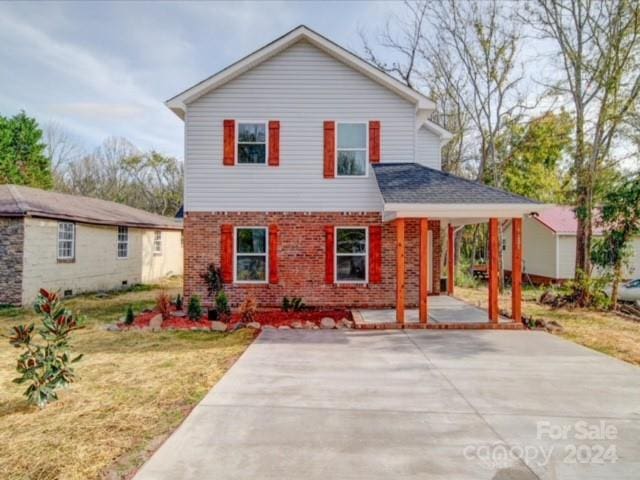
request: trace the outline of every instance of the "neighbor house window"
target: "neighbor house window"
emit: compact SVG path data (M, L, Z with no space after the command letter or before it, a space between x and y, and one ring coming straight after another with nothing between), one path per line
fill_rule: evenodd
M238 122L237 148L238 152L237 158L239 164L266 164L267 158L267 128L266 123L246 123Z
M161 255L162 253L162 232L160 231L155 231L154 234L154 242L153 249L154 247L153 253L156 255Z
M128 258L128 227L122 226L118 226L117 239L117 258Z
M337 126L337 172L338 176L365 176L367 173L367 164L368 160L367 141L368 129L366 123L339 123Z
M259 283L267 281L267 228L261 227L236 227L235 250L235 278L237 282L257 282Z
M358 282L362 283L367 281L367 273L368 237L366 228L336 228L336 282Z
M75 224L70 222L58 222L58 249L57 258L60 260L70 260L74 259L75 249Z

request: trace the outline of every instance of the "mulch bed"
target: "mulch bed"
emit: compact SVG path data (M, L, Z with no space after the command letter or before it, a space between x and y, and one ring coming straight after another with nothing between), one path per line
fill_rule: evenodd
M336 322L345 318L352 321L351 313L349 310L337 309L332 310L318 310L295 312L286 312L278 310L273 310L257 311L255 321L263 326L268 325L276 328L282 326L290 326L295 322L311 322L317 326L320 326L320 319L328 317L334 319ZM161 328L164 329L183 330L200 329L210 329L212 323L205 314L198 322L191 321L188 317L177 317L173 316L163 321ZM149 327L150 320L158 314L157 310L145 311L135 317L134 323L130 326L119 322L118 327L123 330L136 329L143 329ZM236 313L231 315L228 330L232 330L237 324L242 322L241 314Z

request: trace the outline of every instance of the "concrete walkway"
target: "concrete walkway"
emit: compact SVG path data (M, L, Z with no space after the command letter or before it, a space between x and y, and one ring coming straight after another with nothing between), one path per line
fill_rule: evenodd
M429 322L433 324L457 324L474 323L478 324L489 323L488 315L487 311L456 298L445 295L430 296L428 302L428 308ZM391 324L396 322L396 309L361 309L356 311L358 311L363 324ZM418 309L405 309L405 322L409 324L415 324L419 323L419 313ZM501 316L498 320L502 323L509 323L511 320Z
M442 479L450 480L471 479L636 479L640 477L640 369L542 332L405 330L401 331L324 331L266 330L136 476L136 480L221 479ZM597 439L581 438L590 427Z

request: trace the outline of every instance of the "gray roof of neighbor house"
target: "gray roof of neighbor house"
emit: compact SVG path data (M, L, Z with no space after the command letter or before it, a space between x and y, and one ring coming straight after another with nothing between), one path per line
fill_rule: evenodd
M103 225L113 225L146 228L181 230L183 225L180 221L138 209L122 204L89 197L79 196L49 191L18 185L5 184L0 186L0 217L16 217L29 216Z
M529 204L534 205L538 203L527 198L434 169L415 163L388 163L373 165L376 179L385 203L396 204Z

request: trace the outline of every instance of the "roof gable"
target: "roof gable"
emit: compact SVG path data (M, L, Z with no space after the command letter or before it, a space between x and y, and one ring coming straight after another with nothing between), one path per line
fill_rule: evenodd
M321 35L305 26L301 25L249 55L234 63L208 78L166 101L166 105L183 120L187 104L216 89L302 40L307 41L339 61L347 65L416 105L418 109L431 110L435 107L434 103L429 99L373 65Z
M547 209L538 213L534 218L555 233L569 235L575 235L577 232L577 220L574 209L569 206L559 206ZM596 235L601 235L603 230L595 221L593 232Z

